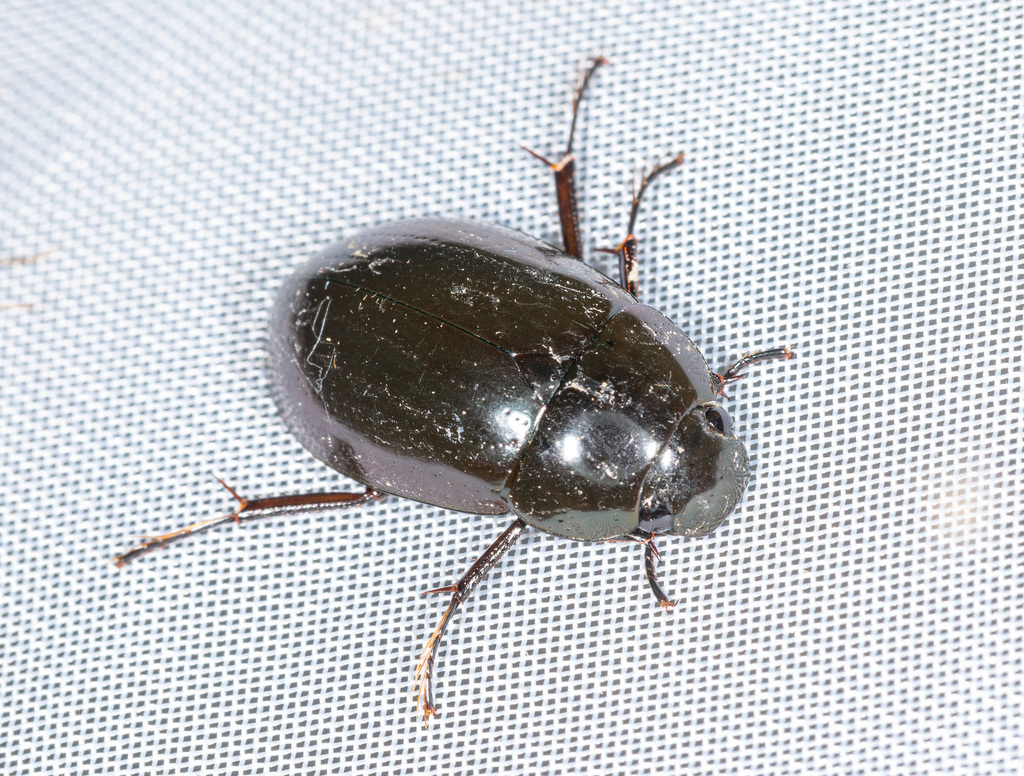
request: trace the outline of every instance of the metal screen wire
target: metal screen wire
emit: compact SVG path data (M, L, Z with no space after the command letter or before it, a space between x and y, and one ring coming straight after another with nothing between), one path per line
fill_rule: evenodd
M1021 256L1022 14L1019 3L864 2L436 3L46 2L7 0L0 20L0 773L719 773L1022 773L1022 342L1024 287ZM506 225L559 242L551 175L517 146L557 156L566 141L573 74L598 50L613 62L593 79L577 141L587 251L623 238L632 168L684 151L687 161L655 187L639 219L642 298L678 322L717 367L756 347L791 345L798 359L753 370L727 403L755 471L741 506L707 539L663 539L662 580L681 604L665 614L648 594L635 545L571 543L530 531L464 608L442 650L437 686L440 715L426 731L414 708L413 666L445 603L420 591L453 582L508 523L392 499L350 512L312 513L221 528L117 570L111 558L140 536L231 510L211 471L250 497L352 486L301 449L278 417L265 381L265 323L276 288L292 269L331 242L392 219L446 214ZM599 269L614 272L612 256L591 254Z

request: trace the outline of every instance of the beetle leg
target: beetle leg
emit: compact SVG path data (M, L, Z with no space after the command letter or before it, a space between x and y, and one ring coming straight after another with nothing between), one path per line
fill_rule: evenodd
M232 495L238 502L238 508L230 514L197 522L164 535L144 537L143 541L115 558L115 563L120 567L149 552L226 522L235 522L285 513L304 511L312 509L353 507L383 497L382 493L368 486L363 493L343 492L315 493L252 499L241 497L222 480L216 478Z
M638 299L640 294L637 266L637 240L634 234L634 230L642 198L649 185L660 175L681 165L685 156L681 153L672 159L656 166L648 173L645 169L641 170L641 180L638 188L634 177L632 188L632 203L626 237L614 249L598 249L602 252L618 254L620 259L620 285Z
M788 360L794 358L794 353L787 347L777 347L759 351L751 353L746 353L735 363L721 373L713 375L716 391L723 396L726 385L742 379L745 375L744 369L755 364L776 360Z
M661 587L656 568L656 564L660 559L660 555L655 546L652 538L645 543L644 565L646 577L652 592L660 605L663 609L668 609L676 606L677 601L669 599Z
M578 78L573 104L573 116L566 151L557 162L552 162L529 149L522 147L526 152L546 165L554 172L564 246L567 254L582 261L582 251L575 182L575 159L572 152L573 140L581 101L591 77L597 68L609 62L603 57L598 55Z
M656 564L661 561L661 556L654 543L654 534L639 528L623 536L624 540L635 542L644 546L644 565L645 575L653 594L662 608L667 609L676 606L677 602L668 598L661 586L657 573Z
M452 592L452 597L438 624L427 641L420 655L415 674L418 685L417 708L422 705L424 716L424 727L437 712L433 692L434 669L438 648L449 622L462 604L500 558L512 547L525 531L527 524L522 518L517 518L488 548L465 573L455 585L424 592L423 595L441 592Z

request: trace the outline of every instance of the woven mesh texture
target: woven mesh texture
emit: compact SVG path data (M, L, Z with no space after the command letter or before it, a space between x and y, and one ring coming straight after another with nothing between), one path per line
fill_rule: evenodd
M508 3L291 3L5 0L0 22L0 773L718 773L1022 773L1024 459L1021 377L1024 281L1021 256L1022 18L1019 3L870 2ZM392 499L352 512L312 513L221 528L117 570L110 559L136 536L226 512L232 503L209 471L251 496L351 485L312 459L286 431L270 399L264 368L266 315L276 288L293 267L334 240L394 218L444 214L500 223L558 241L551 176L517 145L556 155L564 142L573 72L599 49L614 62L595 78L578 137L585 244L599 248L623 237L632 167L683 150L688 161L654 189L640 220L643 298L673 318L718 366L757 346L792 345L799 359L758 369L730 391L734 423L749 447L754 475L742 504L712 537L662 540L664 584L682 603L666 614L650 598L634 545L569 543L531 532L502 562L457 620L441 656L437 688L441 714L425 732L412 704L414 663L445 602L417 593L454 580L507 523Z

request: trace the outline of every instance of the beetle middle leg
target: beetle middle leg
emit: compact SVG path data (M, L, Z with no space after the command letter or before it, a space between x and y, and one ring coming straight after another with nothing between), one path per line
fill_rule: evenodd
M238 502L238 508L230 514L196 522L167 534L147 537L141 542L115 558L118 568L149 552L166 546L193 534L208 530L218 525L228 522L240 523L244 520L322 508L347 508L381 498L386 495L368 486L364 492L327 492L292 495L253 499L245 499L220 478L216 478Z
M661 556L654 543L654 534L637 527L631 532L623 536L621 540L635 542L644 546L644 565L645 575L652 592L662 609L668 609L676 605L677 601L668 598L661 586L655 565L661 560Z
M579 109L583 96L591 77L598 67L610 63L602 56L597 56L581 74L577 83L573 104L572 121L566 150L558 162L552 162L526 147L522 149L546 165L554 172L564 246L567 254L582 261L582 251L575 182L575 158L572 152L573 139L578 117Z
M485 577L498 560L512 547L525 531L527 524L522 518L517 518L462 576L456 584L424 592L423 595L446 592L452 592L452 597L438 624L432 633L422 651L416 670L416 678L419 684L417 706L422 705L424 716L424 728L437 710L434 700L433 689L434 669L438 648L450 621L462 603L467 600L473 590Z

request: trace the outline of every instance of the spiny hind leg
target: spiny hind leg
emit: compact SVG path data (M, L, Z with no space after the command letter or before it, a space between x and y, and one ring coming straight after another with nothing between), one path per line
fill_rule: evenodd
M554 173L564 247L567 254L581 260L583 258L577 202L575 171L575 158L572 151L573 142L581 101L593 73L601 66L609 63L603 56L597 56L579 76L574 97L572 120L566 151L557 162L552 162L524 146L524 150L550 168Z
M114 558L120 568L135 559L152 551L227 522L239 523L246 520L315 509L348 508L381 498L386 495L370 487L361 492L335 492L302 494L253 499L245 499L220 478L216 478L238 502L238 508L229 514L197 522L166 534L144 537L143 541Z
M467 600L473 590L485 577L498 560L512 547L525 531L527 524L522 518L517 518L486 550L454 585L427 591L423 595L435 593L452 592L452 597L440 620L425 645L418 661L415 675L417 684L417 708L422 707L424 716L424 728L437 711L434 700L433 685L435 665L439 646L449 623L463 602Z

